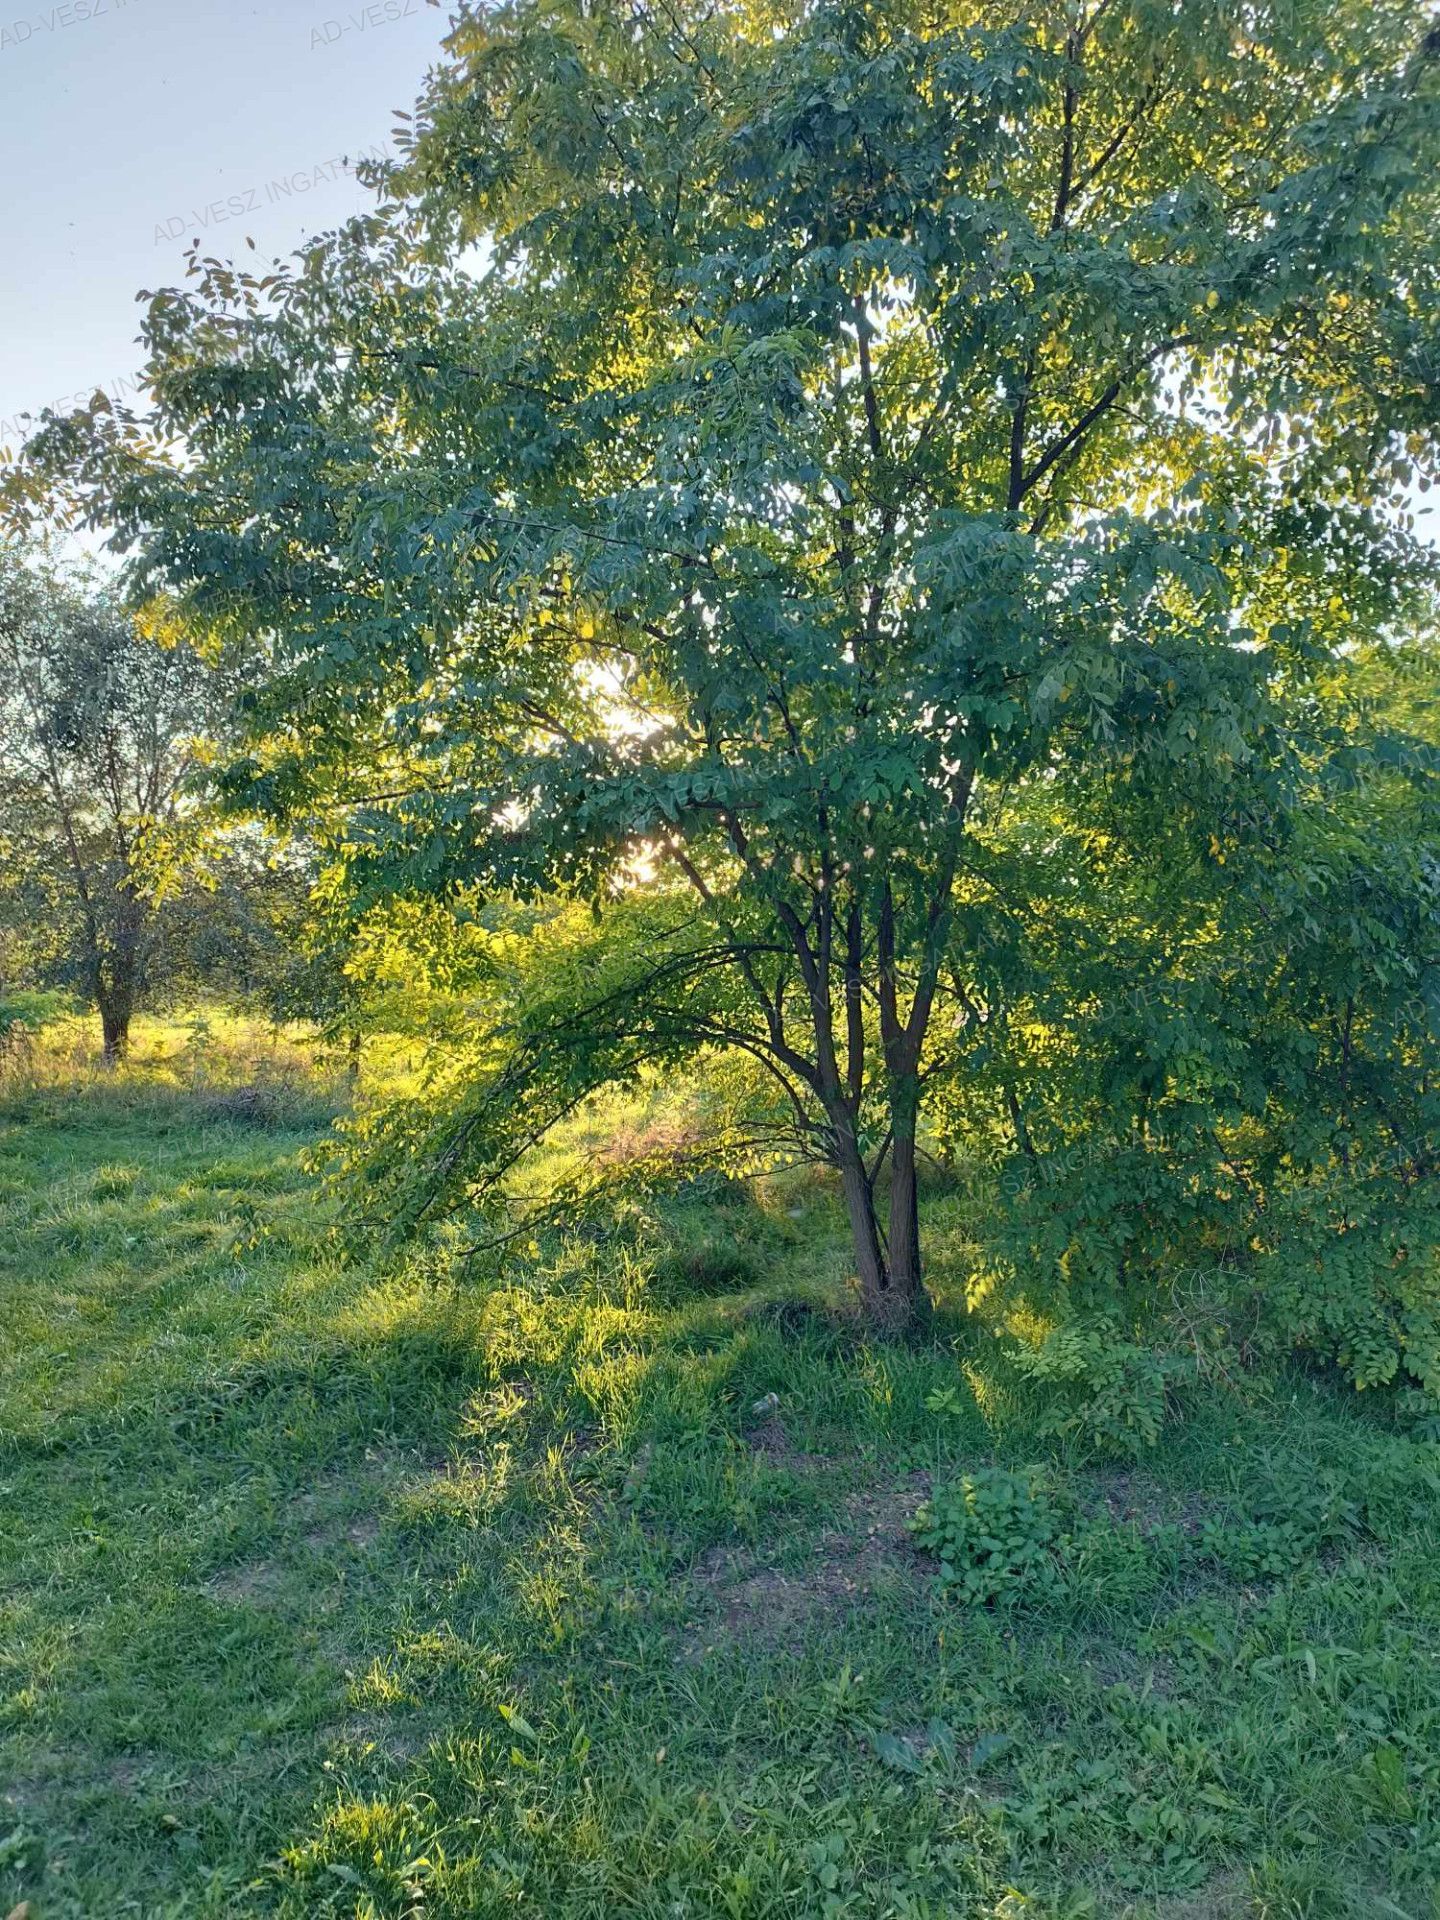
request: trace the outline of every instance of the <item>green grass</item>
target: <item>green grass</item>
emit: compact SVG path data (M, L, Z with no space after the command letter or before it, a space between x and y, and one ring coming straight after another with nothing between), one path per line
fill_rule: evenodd
M111 1085L58 1079L0 1105L0 1909L25 1899L34 1915L713 1916L1335 1915L1440 1916L1440 1448L1391 1431L1382 1412L1298 1373L1189 1383L1161 1445L1136 1468L1048 1457L1056 1495L1091 1524L1063 1585L997 1610L943 1595L905 1528L928 1486L979 1464L1046 1460L1020 1405L988 1381L983 1338L943 1314L925 1347L873 1346L845 1309L843 1245L822 1189L688 1200L648 1227L553 1246L527 1271L454 1289L422 1270L386 1278L343 1262L333 1216L300 1161L320 1122L313 1101L244 1098L171 1075L136 1073ZM1281 1572L1231 1571L1194 1543L1318 1482L1344 1496L1345 1525ZM936 1227L954 1238L953 1200L931 1198Z

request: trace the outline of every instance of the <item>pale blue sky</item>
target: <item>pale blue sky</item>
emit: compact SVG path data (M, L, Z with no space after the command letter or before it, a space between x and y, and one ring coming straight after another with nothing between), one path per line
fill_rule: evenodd
M104 388L121 392L139 364L137 290L180 281L185 249L198 233L220 255L244 253L247 234L270 256L363 206L366 196L339 161L389 144L395 108L410 110L449 17L421 0L67 0L0 0L0 324L0 447L16 444L18 414Z

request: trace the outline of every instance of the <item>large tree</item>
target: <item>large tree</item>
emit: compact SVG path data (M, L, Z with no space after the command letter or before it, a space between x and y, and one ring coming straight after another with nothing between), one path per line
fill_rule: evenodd
M953 0L821 0L802 8L693 0L518 0L464 13L404 143L381 213L261 280L212 262L150 310L151 376L171 459L108 416L50 431L45 450L139 546L142 580L180 592L215 630L265 647L270 668L236 791L327 834L360 901L395 893L596 898L634 930L633 890L649 887L645 928L539 999L445 1143L438 1164L472 1197L586 1087L705 1045L743 1052L775 1088L774 1128L839 1169L864 1297L876 1320L902 1325L922 1303L915 1160L922 1106L990 950L1035 904L1003 888L1028 874L1054 904L1072 883L1039 846L1019 865L998 853L1013 806L1080 779L1189 853L1291 805L1309 675L1356 632L1384 626L1412 572L1405 487L1435 459L1440 58L1414 7L1397 0L979 5Z
M203 723L207 675L195 653L143 631L105 587L69 579L32 553L0 549L0 841L7 867L0 885L0 920L11 919L16 971L74 983L99 1012L105 1060L114 1063L127 1051L131 1019L154 965L158 927L154 897L157 872L149 863L156 836L176 822L197 732Z

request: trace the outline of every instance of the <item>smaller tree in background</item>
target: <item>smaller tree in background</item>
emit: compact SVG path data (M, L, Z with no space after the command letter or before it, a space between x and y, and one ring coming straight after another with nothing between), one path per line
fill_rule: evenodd
M155 959L158 933L154 859L161 831L177 821L209 690L209 673L192 648L171 642L153 622L128 616L101 591L67 576L39 556L11 547L0 552L0 842L6 847L5 913L30 978L66 978L99 1012L107 1063L124 1057L132 1017Z

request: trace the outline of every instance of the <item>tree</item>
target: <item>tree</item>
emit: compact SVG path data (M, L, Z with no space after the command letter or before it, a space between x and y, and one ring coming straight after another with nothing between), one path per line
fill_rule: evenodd
M9 853L4 890L26 924L27 972L68 974L100 1012L105 1060L114 1064L126 1051L131 1020L155 956L157 927L147 855L156 832L175 821L191 759L191 740L200 724L205 672L193 651L146 634L103 590L86 590L34 558L13 549L0 552L0 837Z
M48 429L37 457L138 547L138 579L179 593L215 631L267 649L268 676L232 786L250 805L306 820L340 857L356 897L587 898L627 922L642 883L655 925L578 970L477 1089L434 1160L463 1196L480 1197L525 1140L597 1083L706 1046L748 1055L775 1089L774 1132L839 1169L864 1299L876 1322L902 1326L924 1305L915 1188L920 1115L997 953L1040 965L1068 879L1038 844L1021 860L1005 836L1060 789L1112 793L1184 860L1237 820L1254 836L1295 802L1307 681L1353 637L1393 620L1422 565L1407 537L1407 483L1435 458L1440 44L1398 0L1298 0L1283 8L1122 0L1032 7L909 0L820 0L804 8L522 0L462 14L375 215L261 279L200 262L195 286L155 297L148 324L159 429L183 449L173 459L109 412ZM1014 1085L1001 1094L1017 1141L1026 1127Z

